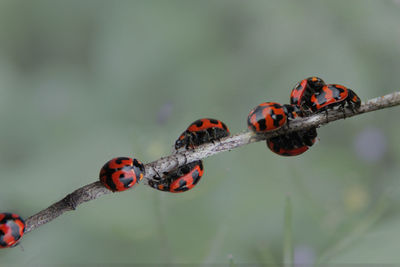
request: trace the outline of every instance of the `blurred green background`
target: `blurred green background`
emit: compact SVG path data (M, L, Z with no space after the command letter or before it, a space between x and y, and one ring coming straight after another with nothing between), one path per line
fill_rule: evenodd
M170 153L176 138L194 120L205 116L225 121L233 134L246 129L246 118L250 109L264 101L289 102L290 90L296 82L311 75L318 75L329 83L345 84L365 100L398 90L400 83L400 1L345 0L327 1L103 1L78 0L62 1L43 0L30 1L0 0L0 210L16 212L27 218L80 187L96 180L101 166L114 156L134 156L147 163ZM302 156L291 158L279 157L268 150L263 141L205 159L205 175L196 188L183 194L162 193L143 185L123 193L111 194L85 204L26 235L20 247L0 250L0 264L13 262L17 265L123 263L184 263L202 265L213 263L228 264L231 256L235 263L281 263L283 258L284 216L285 199L290 195L292 210L294 261L306 267L316 263L400 263L400 233L400 141L399 108L392 108L332 123L319 129L320 142Z

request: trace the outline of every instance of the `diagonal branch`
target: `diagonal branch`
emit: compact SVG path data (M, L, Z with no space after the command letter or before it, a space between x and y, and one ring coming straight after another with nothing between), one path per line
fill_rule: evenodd
M228 151L238 147L290 132L316 127L327 123L365 113L398 105L400 105L400 92L395 92L390 94L372 99L362 104L358 110L354 111L349 109L329 111L329 113L318 113L308 117L300 118L290 122L290 125L286 125L280 129L260 135L247 131L242 132L224 139L218 142L202 145L195 149L176 153L159 159L145 165L146 173L145 178L150 179L158 173L168 172L173 169L190 162L206 158L221 152ZM111 192L98 181L82 187L76 190L61 200L27 219L25 232L29 232L35 229L41 225L51 221L67 211L73 210L79 205L83 203L97 198Z

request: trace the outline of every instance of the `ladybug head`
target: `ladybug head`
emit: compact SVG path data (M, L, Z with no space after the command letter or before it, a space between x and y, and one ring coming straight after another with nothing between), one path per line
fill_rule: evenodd
M323 86L326 85L324 81L320 78L315 76L311 77L310 76L307 80L307 84L309 88L313 90L315 92L320 92Z
M285 104L282 106L286 115L289 119L294 119L298 116L303 116L303 113L300 107L301 106Z
M185 132L181 134L179 138L176 140L175 145L175 149L178 150L180 148L187 146L189 143L190 138L190 134L186 131Z

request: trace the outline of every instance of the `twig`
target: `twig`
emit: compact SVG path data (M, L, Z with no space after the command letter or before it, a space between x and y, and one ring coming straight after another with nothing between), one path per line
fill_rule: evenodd
M218 142L202 145L195 149L176 153L159 159L145 165L146 173L145 178L150 179L158 173L167 172L177 167L193 161L203 159L221 152L228 151L241 146L264 140L268 138L294 131L307 129L313 127L317 127L324 124L341 119L350 117L364 113L399 105L400 105L400 92L393 92L395 93L372 99L362 104L358 110L354 111L349 109L329 111L329 114L320 113L304 118L300 118L290 122L290 125L286 125L280 129L260 135L247 131L225 138ZM78 189L68 195L63 199L55 203L49 207L32 216L26 220L26 233L31 231L44 224L51 221L67 211L73 210L79 205L83 203L112 192L102 186L100 182L94 182Z

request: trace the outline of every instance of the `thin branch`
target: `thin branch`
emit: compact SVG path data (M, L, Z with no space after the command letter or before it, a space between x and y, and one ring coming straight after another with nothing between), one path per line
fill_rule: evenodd
M145 165L146 173L145 178L150 179L158 173L168 172L173 169L190 162L206 158L221 152L228 151L238 147L290 132L307 129L313 127L317 127L321 125L341 119L398 105L400 105L400 92L393 92L395 93L372 99L362 104L360 108L355 111L349 109L328 111L330 113L319 113L308 117L300 118L290 122L290 125L286 125L278 130L269 132L261 135L247 131L225 138L218 142L202 145L195 149L176 153L159 159ZM67 211L73 210L79 205L83 203L97 198L111 192L103 186L98 181L82 187L69 194L63 199L55 203L49 207L32 216L26 220L26 233L31 231L44 224L51 221Z

